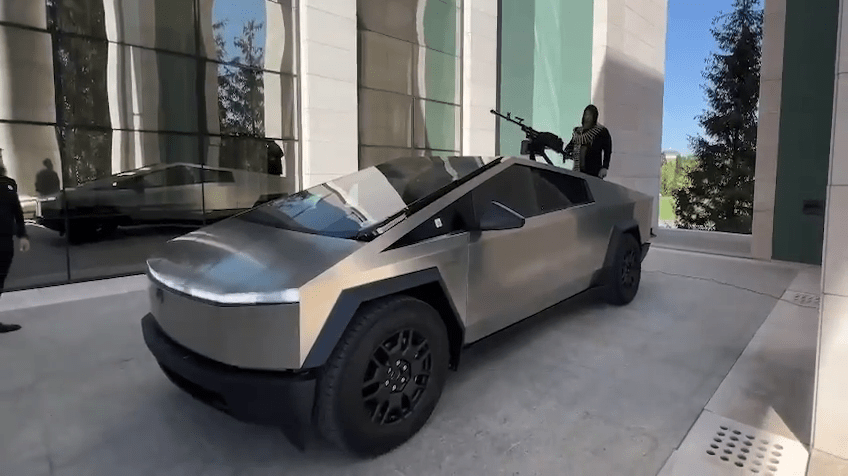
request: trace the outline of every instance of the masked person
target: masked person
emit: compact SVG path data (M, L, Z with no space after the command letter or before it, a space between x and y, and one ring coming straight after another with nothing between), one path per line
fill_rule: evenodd
M588 105L584 111L581 126L574 128L570 142L565 146L564 153L566 158L572 158L574 162L574 170L603 179L607 176L612 148L612 138L607 128L598 122L599 113L597 108L593 105Z
M283 166L282 161L285 154L280 146L271 140L266 141L267 165L267 174L277 176L281 176L283 172Z
M27 236L22 209L18 195L17 181L6 176L6 168L0 164L0 294L1 294L13 259L15 248L14 236L19 238L19 247L22 252L27 252L30 248L30 243ZM6 324L0 323L0 334L19 330L21 326L14 324Z

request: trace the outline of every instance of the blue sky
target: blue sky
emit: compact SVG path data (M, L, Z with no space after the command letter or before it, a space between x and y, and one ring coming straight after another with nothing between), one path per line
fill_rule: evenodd
M706 105L703 87L704 81L702 75L706 65L705 61L711 52L716 51L716 44L710 32L712 21L719 13L730 12L733 0L668 0L668 29L666 47L666 76L665 83L663 132L662 149L673 149L685 154L690 151L688 136L699 134L701 129L695 118L703 111Z
M240 55L238 48L233 44L233 40L241 36L245 24L250 20L255 20L259 22L265 23L266 17L265 0L230 0L228 1L215 1L213 9L213 22L228 20L227 24L224 30L227 51L230 57ZM263 27L257 36L257 45L265 46L265 40L266 28Z

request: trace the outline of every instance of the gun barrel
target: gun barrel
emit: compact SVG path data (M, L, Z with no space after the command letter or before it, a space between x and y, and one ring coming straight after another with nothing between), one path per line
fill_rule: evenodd
M494 109L490 110L490 112L495 115L507 121L518 125L522 127L527 127L522 123L524 119L517 117L513 117L509 112L505 115Z
M498 111L494 109L493 109L489 111L495 115L504 119L509 120L512 118L504 115Z

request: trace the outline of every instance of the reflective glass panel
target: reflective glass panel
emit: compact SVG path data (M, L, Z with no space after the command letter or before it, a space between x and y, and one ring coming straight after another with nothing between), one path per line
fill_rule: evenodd
M46 33L33 31L15 27L0 26L0 50L4 50L0 57L0 98L0 119L52 123L56 121L55 98L51 36Z
M51 198L55 198L60 192L62 184L61 165L55 127L0 123L0 161L6 169L6 175L17 182L17 198L22 208L25 229L31 243L31 250L26 253L21 252L15 243L14 253L9 255L8 235L0 237L0 279L7 272L4 287L8 290L63 282L68 279L66 241L54 231L44 226L40 219L41 211Z
M215 221L249 209L253 207L295 192L297 186L295 161L297 152L295 143L269 139L228 137L210 137L207 160L204 170L204 204L208 221Z
M296 17L291 0L274 1L270 0L201 0L201 42L204 56L221 62L249 66L276 72L294 74L297 56L296 37Z
M458 130L461 110L459 106L452 105L423 100L416 100L415 111L414 147L421 149L430 149L455 151L460 149Z
M209 133L228 135L246 135L254 137L269 137L287 139L295 139L297 135L296 124L296 77L273 73L258 69L210 62L207 63L205 80L207 125Z
M0 3L0 21L20 25L38 28L42 29L46 28L46 3L41 1L7 1Z
M417 47L416 52L417 56L416 63L425 67L414 75L415 97L423 98L459 105L461 92L460 83L460 59L444 53L422 47Z
M358 0L359 52L359 89L360 168L384 162L402 150L407 155L425 155L433 151L458 151L460 134L461 71L459 34L461 13L457 2L440 0L391 0L377 2Z
M48 22L51 29L114 42L188 54L196 54L195 13L195 0L46 0L47 4ZM35 3L37 0L26 0Z
M400 147L410 147L412 141L413 97L405 95L361 88L359 98L360 144L365 145Z
M70 243L71 278L76 279L143 271L146 258L157 247L169 239L201 226L204 220L203 212L202 169L199 159L199 144L197 136L141 132L121 133L104 137L100 133L75 129L67 134L74 139L66 145L65 155L72 165L66 165L66 186L63 207L56 205L56 210L65 209L67 214L67 230L62 230ZM87 157L71 146L82 141L98 143L107 142L109 146L81 148L105 151L107 160L101 157ZM141 151L132 162L125 156L113 156L111 152L118 147L117 139L132 143ZM71 185L76 177L71 177L73 164L81 172L88 172L85 181L77 180L77 186Z

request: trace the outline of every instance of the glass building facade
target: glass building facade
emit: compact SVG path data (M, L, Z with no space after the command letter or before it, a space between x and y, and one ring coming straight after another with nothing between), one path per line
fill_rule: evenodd
M0 160L17 184L33 249L15 257L6 286L6 290L142 272L147 255L164 241L299 188L298 105L298 14L295 0L17 0L0 2Z
M461 145L462 5L460 0L357 0L358 18L359 164L360 168L378 164L395 157L419 155L458 155Z

